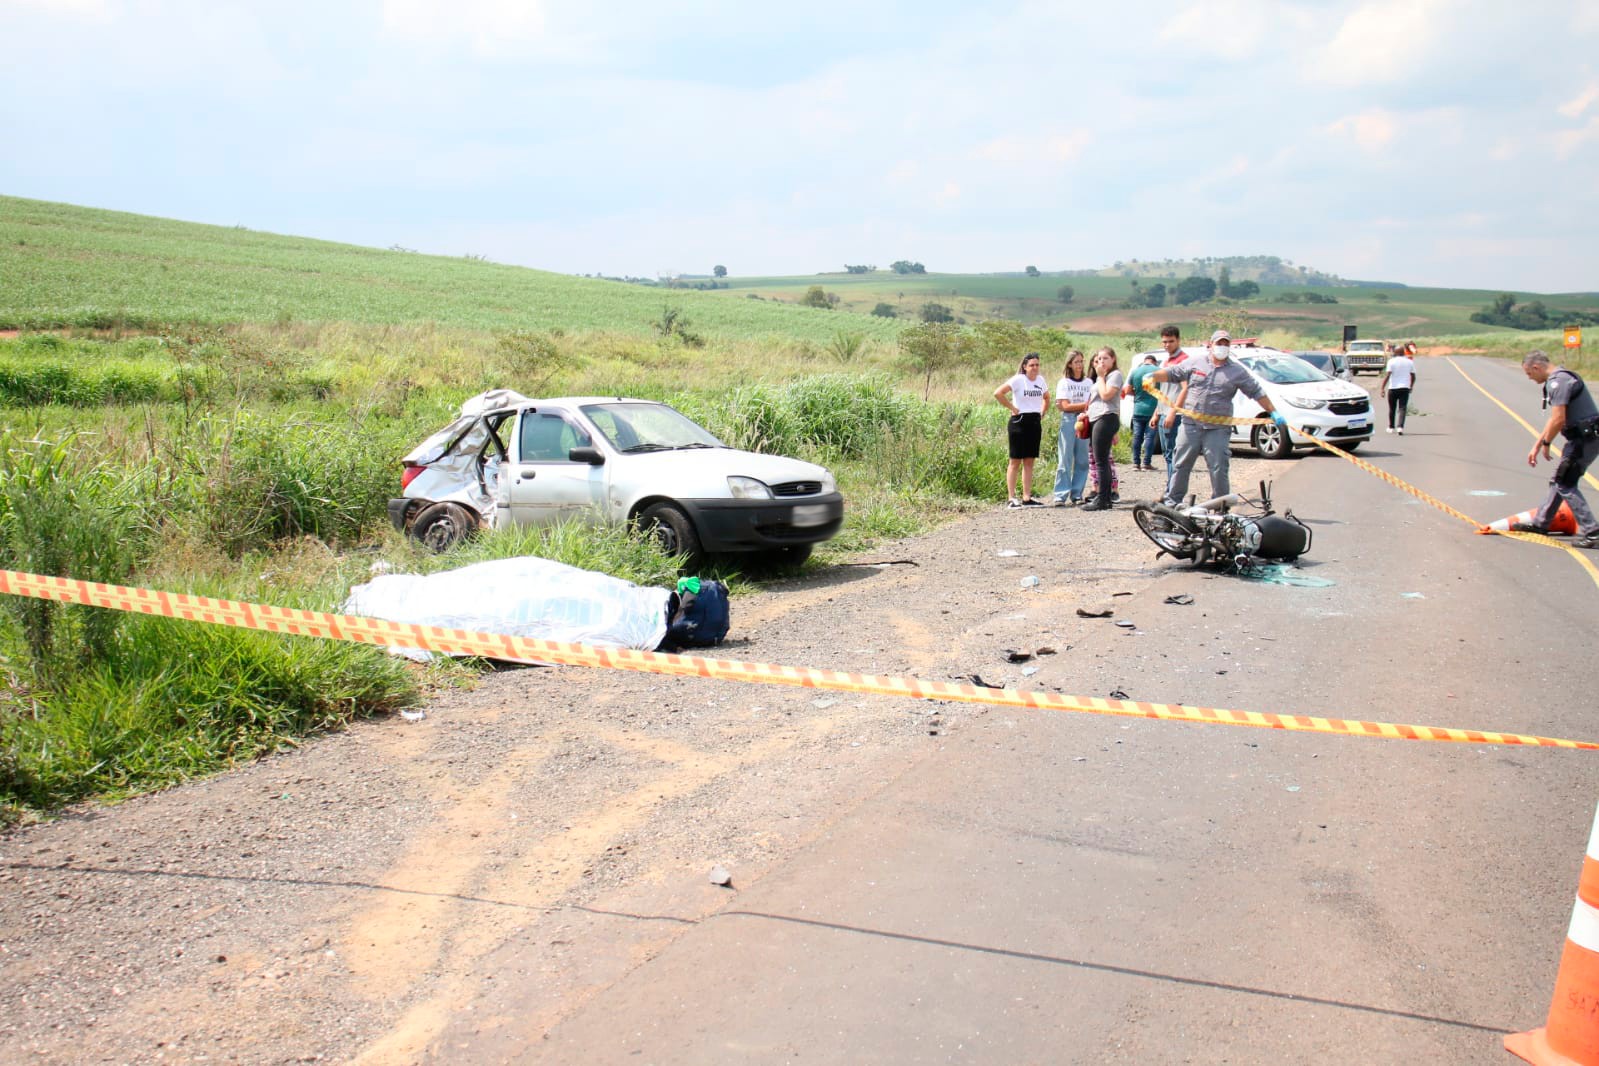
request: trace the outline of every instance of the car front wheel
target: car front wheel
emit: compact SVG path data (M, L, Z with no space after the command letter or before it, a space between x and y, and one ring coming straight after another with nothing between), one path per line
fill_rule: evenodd
M654 535L663 551L669 554L684 556L686 567L695 567L704 558L699 536L692 522L680 508L668 503L656 503L641 512L639 526Z
M1289 458L1294 450L1288 431L1275 423L1253 427L1252 444L1259 455L1266 459L1277 460Z

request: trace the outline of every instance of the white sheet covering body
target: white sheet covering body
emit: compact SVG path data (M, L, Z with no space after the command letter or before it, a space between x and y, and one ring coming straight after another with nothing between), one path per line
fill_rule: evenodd
M665 637L667 622L665 613L670 594L666 589L637 586L630 582L536 557L519 557L485 562L429 575L387 574L352 589L342 609L345 613L399 622L641 650L654 650ZM429 655L416 649L390 649L424 660Z

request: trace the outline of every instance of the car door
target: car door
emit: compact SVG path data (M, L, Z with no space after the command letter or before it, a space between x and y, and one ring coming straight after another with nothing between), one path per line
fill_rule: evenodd
M606 466L573 461L568 457L572 448L593 446L592 436L571 414L558 408L530 408L519 412L514 438L512 460L501 474L501 500L511 523L522 525L544 525L574 518L597 523L602 517Z

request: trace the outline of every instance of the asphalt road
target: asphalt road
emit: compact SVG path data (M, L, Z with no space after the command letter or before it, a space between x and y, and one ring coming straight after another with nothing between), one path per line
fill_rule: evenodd
M991 713L864 804L810 846L528 1047L493 1050L550 1062L1064 1062L1507 1061L1500 1035L1543 1023L1598 790L1592 753L1355 739L1081 716ZM1117 608L1142 631L1096 630L1104 660L1083 654L1082 693L1125 688L1134 698L1597 739L1588 639L1599 627L1599 589L1566 553L1473 532L1334 457L1314 456L1284 467L1275 495L1316 528L1307 572L1333 582L1328 588L1284 587L1174 569ZM1424 360L1407 435L1377 436L1361 455L1484 521L1534 505L1550 471L1525 467L1530 437L1442 360ZM1462 358L1461 366L1536 425L1538 391L1510 364ZM1193 592L1194 606L1163 604L1176 591Z

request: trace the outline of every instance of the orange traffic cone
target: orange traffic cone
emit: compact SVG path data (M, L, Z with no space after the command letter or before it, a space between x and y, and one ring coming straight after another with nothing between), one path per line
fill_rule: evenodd
M1508 532L1511 525L1516 523L1531 524L1535 519L1536 510L1527 510L1479 527L1478 533L1486 535L1495 531ZM1550 532L1555 533L1575 534L1577 530L1577 523L1568 503L1563 500L1550 524Z
M1592 1008L1599 997L1599 813L1596 813L1595 825L1588 844L1576 898L1545 1027L1504 1037L1505 1050L1537 1066L1594 1066L1599 1063L1599 1017Z

